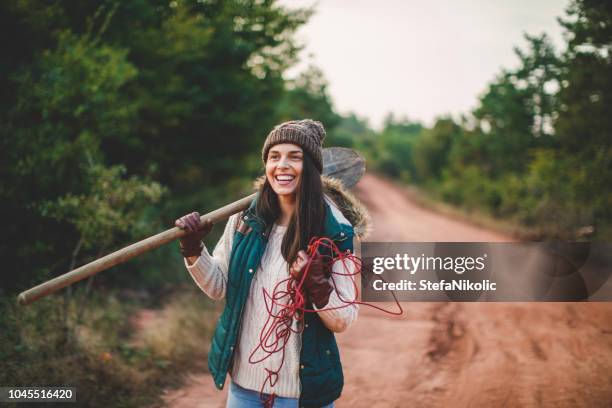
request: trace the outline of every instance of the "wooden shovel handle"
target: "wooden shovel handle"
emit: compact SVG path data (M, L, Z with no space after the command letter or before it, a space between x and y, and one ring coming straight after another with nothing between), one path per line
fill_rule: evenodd
M96 260L25 291L19 294L18 301L21 305L26 305L40 298L57 291L67 286L121 263L131 259L183 236L185 231L177 227L175 227L152 236L132 244ZM216 223L226 220L230 216L247 208L251 203L255 197L255 193L201 216L200 219L202 223L205 219L209 219Z

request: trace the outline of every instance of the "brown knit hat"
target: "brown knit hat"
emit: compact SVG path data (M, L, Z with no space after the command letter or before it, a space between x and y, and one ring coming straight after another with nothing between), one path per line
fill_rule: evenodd
M264 143L262 151L262 159L265 163L270 149L273 145L284 143L292 143L300 146L312 157L317 168L322 172L322 147L323 141L326 136L326 132L321 122L308 119L285 122L276 126L268 135Z

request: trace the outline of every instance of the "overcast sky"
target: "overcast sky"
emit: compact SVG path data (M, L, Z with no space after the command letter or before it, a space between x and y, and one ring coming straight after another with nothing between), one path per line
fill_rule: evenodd
M513 51L514 46L525 47L523 33L538 34L544 31L551 36L559 51L562 46L562 30L555 17L563 16L569 0L459 0L452 1L418 0L282 0L281 4L291 7L314 6L316 11L307 24L298 31L297 39L306 46L301 55L302 63L288 72L290 78L311 63L322 69L329 83L329 92L339 113L352 111L368 119L373 126L379 127L385 115L389 112L431 125L434 117L449 113L456 117L474 108L478 97L503 66L507 68L516 67L518 60Z

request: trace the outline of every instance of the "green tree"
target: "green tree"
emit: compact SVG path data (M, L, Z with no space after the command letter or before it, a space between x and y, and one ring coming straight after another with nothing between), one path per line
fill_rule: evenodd
M507 172L519 173L525 170L529 162L531 149L548 146L553 143L552 135L554 135L553 120L558 114L556 93L559 88L560 63L549 38L545 33L539 36L524 35L529 45L527 50L514 49L520 61L519 68L512 70L504 70L490 85L480 100L479 106L473 113L479 125L480 132L471 137L478 139L468 144L479 151L466 154L479 158L478 164L489 177L497 177Z
M596 236L600 239L612 237L612 146L610 139L612 132L612 115L610 97L612 91L612 4L606 1L596 0L576 0L571 3L567 10L568 16L560 21L567 31L568 47L564 57L566 61L562 76L562 87L559 93L560 113L555 123L559 147L558 157L568 164L560 177L575 180L571 187L558 187L568 189L572 193L567 202L566 217L574 219L575 227L579 227L587 223L595 227Z
M413 153L414 145L421 135L423 127L420 123L416 123L406 118L397 118L392 114L388 114L385 118L383 131L378 135L372 148L375 161L377 169L392 177L399 177L407 182L412 180L415 176L415 170L413 158Z
M355 148L363 153L372 152L374 147L376 134L370 127L367 120L360 118L354 113L348 113L350 114L341 116L340 121L336 128L333 129L330 136L330 145L349 147Z
M462 136L462 129L450 118L441 118L436 120L434 126L430 129L425 130L415 145L412 158L414 162L415 169L418 176L417 180L426 183L439 180L444 169L448 167L449 155L452 147L456 140Z
M314 66L310 66L296 77L297 78L287 83L287 89L277 106L277 115L280 121L284 121L305 118L311 118L323 122L329 137L332 138L333 130L340 122L340 116L334 111L332 101L327 89L328 83L320 69ZM326 143L330 143L330 139Z
M136 74L134 67L126 60L126 51L101 44L89 35L76 36L67 31L60 35L57 49L46 51L30 69L15 75L15 82L18 86L17 100L2 127L3 158L2 163L3 176L0 194L4 209L2 215L7 234L3 234L2 250L11 270L28 271L22 275L10 273L3 282L9 287L30 281L40 273L47 275L67 270L77 259L81 261L92 254L81 252L76 259L75 247L80 247L87 234L75 232L75 226L88 224L90 230L102 230L103 217L96 218L97 210L102 210L104 202L113 202L109 191L96 189L100 177L118 187L123 185L119 169L105 169L100 143L105 137L127 135L132 129L131 123L136 111L136 105L122 97L120 91ZM133 177L126 186L135 190L133 195L123 195L121 206L116 201L114 210L122 212L128 206L135 208L158 198L161 191L157 184L142 184L143 188L151 190L139 201L134 184L143 183ZM71 206L86 212L76 213L53 211ZM141 213L133 210L133 217L126 217L122 222L130 225ZM109 234L122 229L121 224L106 225ZM96 198L86 206L81 208L83 195ZM85 247L92 247L94 242L86 240Z

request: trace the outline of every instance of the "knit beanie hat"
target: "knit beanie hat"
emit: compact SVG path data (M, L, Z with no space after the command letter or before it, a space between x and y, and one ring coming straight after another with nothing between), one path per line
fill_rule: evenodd
M292 143L298 145L312 157L316 166L321 173L322 171L322 147L323 141L326 136L326 132L321 122L308 119L285 122L276 126L268 135L264 143L262 151L262 159L265 163L270 149L273 145L284 143Z

